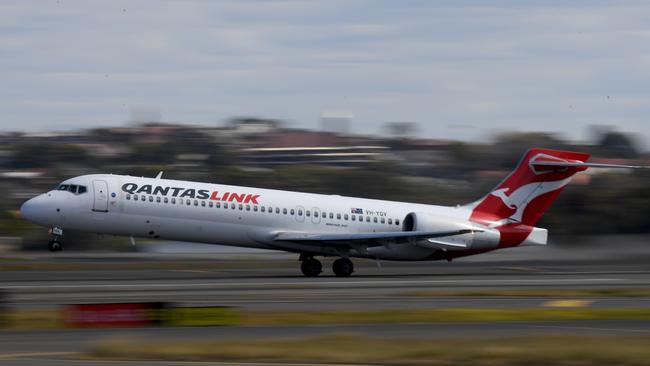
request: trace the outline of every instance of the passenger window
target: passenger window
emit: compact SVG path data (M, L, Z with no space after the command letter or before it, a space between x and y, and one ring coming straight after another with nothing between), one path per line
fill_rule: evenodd
M161 202L161 197L156 197L156 202L159 203Z
M186 205L189 205L187 206L191 205L191 200L189 199L186 200Z
M377 217L374 217L373 220L374 223L377 223L378 221Z
M306 216L309 217L311 216L311 214L310 210L306 210Z
M276 206L275 213L278 214L280 213L280 208L277 208Z
M204 207L206 206L206 202L205 201L201 201L201 206Z
M86 186L78 186L78 194L82 194L87 192L87 190Z
M344 220L348 220L349 216L348 218L348 214L345 214L344 216Z
M354 215L351 216L352 221L356 221L356 216Z
M261 212L264 212L262 213L266 212L266 207L265 206L261 206Z
M370 222L371 220L369 216L366 216L366 222Z
M238 206L239 210L243 210L243 204L239 204Z
M303 214L303 212L300 208L298 211L298 216L302 216Z
M246 205L246 211L250 211L251 207L250 205Z
M384 224L385 224L385 218L382 217L381 219L381 223Z
M336 216L339 221L341 218L341 214L339 213L338 212Z
M332 219L334 218L334 215L331 211L329 214L329 218Z
M258 211L258 206L253 206L253 211L256 212Z
M231 209L234 209L232 210L236 209L236 205L233 203L231 203Z
M392 218L389 218L388 220L388 224L392 225Z
M314 211L314 216L315 218L319 217L319 215L318 211Z
M399 223L399 219L396 219L395 222L396 225L399 225L400 221Z
M321 215L322 218L326 218L327 217L327 213L326 212L322 212Z
M154 201L153 196L149 196L149 202L153 202Z
M166 196L164 199L164 203L166 204L169 203L169 200Z
M171 201L172 204L176 204L176 199L174 198L172 198Z
M130 194L127 194L126 197L127 200L130 200L131 198Z
M133 196L134 200L134 201L138 201L138 196L136 195Z
M211 201L210 200L208 204L211 209L213 206L213 202Z
M286 207L285 209L284 207L282 211L284 215L286 215L288 211L287 211Z
M220 208L221 206L220 202L216 202L215 206L216 208Z

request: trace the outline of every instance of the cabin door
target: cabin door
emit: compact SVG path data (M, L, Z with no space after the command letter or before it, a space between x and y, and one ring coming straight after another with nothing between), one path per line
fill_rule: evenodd
M94 180L93 183L94 198L93 207L93 211L100 212L108 212L108 185L106 181L100 180Z

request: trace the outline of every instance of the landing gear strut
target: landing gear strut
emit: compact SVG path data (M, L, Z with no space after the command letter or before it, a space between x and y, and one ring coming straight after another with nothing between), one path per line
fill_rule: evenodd
M347 258L340 258L335 260L332 267L333 271L337 277L349 277L354 271L354 266L351 260Z
M302 260L301 269L302 273L307 277L315 277L319 275L322 271L322 265L320 261L312 257L307 257L303 259L301 255L301 262Z
M52 235L52 239L48 242L48 247L49 251L53 252L57 252L62 250L63 249L62 245L60 241L60 236L64 235L63 234L63 230L59 228L55 227L50 230L50 234Z

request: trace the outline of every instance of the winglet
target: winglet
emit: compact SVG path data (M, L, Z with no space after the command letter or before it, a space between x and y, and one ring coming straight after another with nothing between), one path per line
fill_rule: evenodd
M160 171L155 178L156 179L160 179L162 177L163 173L163 171Z

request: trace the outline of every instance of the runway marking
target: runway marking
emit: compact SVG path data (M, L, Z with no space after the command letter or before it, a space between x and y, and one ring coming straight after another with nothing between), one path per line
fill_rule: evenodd
M564 299L562 300L552 300L544 302L542 306L546 307L569 308L586 307L592 304L594 302L591 300L580 300Z
M9 360L19 358L39 357L58 356L66 356L71 355L76 353L74 352L31 352L29 353L22 353L4 354L0 354L0 360Z
M634 333L650 333L650 329L632 329L610 328L589 327L583 326L573 326L551 325L536 325L528 324L529 327L544 328L566 329L579 330L603 331L631 332Z
M300 285L317 286L334 286L343 287L353 285L363 285L367 286L386 285L402 285L433 284L505 284L509 283L514 284L548 283L577 283L621 281L628 281L630 280L619 278L580 278L576 279L519 279L485 280L478 279L470 280L383 280L355 281L329 281L271 282L257 282L253 283L245 282L222 282L200 283L183 283L187 280L178 283L124 284L95 284L57 285L53 284L43 285L15 285L1 286L5 289L13 289L17 290L24 289L64 289L68 288L72 289L85 288L95 289L98 288L150 288L155 287L159 288L168 287L244 287L277 286L296 286Z
M184 361L162 360L112 360L94 359L66 359L65 362L88 363L124 364L133 365L137 364L150 365L215 365L238 366L373 366L373 364L351 364L329 363L297 363L275 362L243 362L221 361Z

